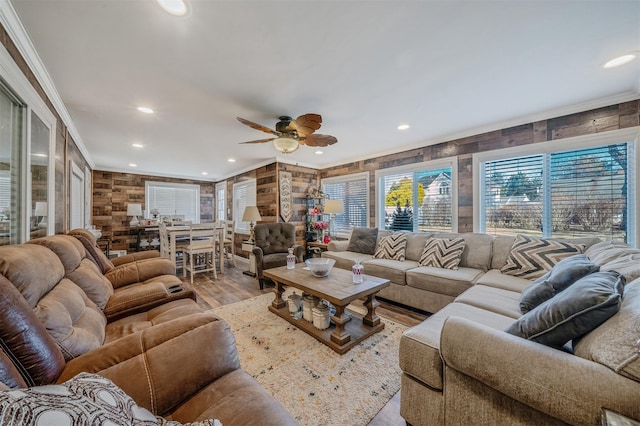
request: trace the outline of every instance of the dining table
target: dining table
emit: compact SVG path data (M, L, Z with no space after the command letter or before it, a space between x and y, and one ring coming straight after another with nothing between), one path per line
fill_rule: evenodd
M166 227L170 250L169 251L169 259L176 265L176 254L177 240L184 237L188 240L191 234L190 225L174 225ZM225 262L224 257L224 226L215 225L215 235L217 238L217 244L220 250L219 265L220 273L224 274L224 266ZM194 237L201 233L205 236L211 231L208 230L204 230L200 231L194 231Z

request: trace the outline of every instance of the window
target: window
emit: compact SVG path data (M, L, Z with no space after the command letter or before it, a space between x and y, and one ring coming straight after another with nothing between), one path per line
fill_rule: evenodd
M338 199L343 200L344 206L344 213L335 215L334 222L332 226L338 236L347 237L353 227L367 227L369 222L369 172L360 173L331 178L322 179L322 191L327 194L330 199Z
M55 193L53 177L56 124L56 118L4 47L0 45L0 69L2 73L2 80L0 84L0 160L0 245L21 243L29 239L53 233L55 225L55 218L51 217L54 210Z
M242 222L242 218L244 211L247 206L256 206L256 179L252 179L239 183L235 183L233 186L233 219L235 222L235 231L239 233L246 234L250 234L250 224L247 222Z
M635 148L638 131L624 130L563 140L561 145L556 141L513 149L477 154L478 193L478 231L496 234L510 234L523 233L548 237L564 237L597 236L603 239L616 239L631 242L635 241L635 181L636 159Z
M457 190L457 161L454 157L376 171L377 215L377 225L380 229L416 231L422 232L433 231L441 232L456 231L457 227Z
M146 214L148 218L151 209L158 209L160 217L167 216L174 217L178 217L184 220L199 223L200 219L200 186L193 184L185 184L158 182L147 181L145 184L146 204Z
M215 187L216 195L216 220L226 220L226 181L222 181L224 182L217 183Z

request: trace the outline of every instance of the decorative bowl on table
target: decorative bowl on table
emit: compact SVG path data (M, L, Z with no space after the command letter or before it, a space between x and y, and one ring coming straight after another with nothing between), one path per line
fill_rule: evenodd
M328 276L331 270L335 263L335 259L321 258L309 258L305 262L314 277L324 277Z

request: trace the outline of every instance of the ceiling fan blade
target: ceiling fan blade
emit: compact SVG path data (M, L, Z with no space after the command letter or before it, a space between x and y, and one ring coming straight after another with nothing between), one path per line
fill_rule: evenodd
M251 141L241 142L241 144L253 144L269 142L274 140L276 138L268 138L266 139L255 140Z
M238 117L237 116L237 120L243 124L248 126L254 129L268 133L278 136L280 136L280 133L267 127L251 121Z
M288 127L293 130L296 130L299 136L308 136L321 127L322 119L321 115L317 114L309 113L300 116L294 120L291 121Z
M325 147L336 143L337 139L334 136L318 134L312 134L304 138L299 138L299 142L308 146Z

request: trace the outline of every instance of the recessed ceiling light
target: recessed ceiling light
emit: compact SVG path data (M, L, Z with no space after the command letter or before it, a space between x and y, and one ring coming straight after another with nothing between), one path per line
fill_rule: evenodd
M154 110L148 107L141 106L136 109L140 112L148 114L153 114L154 112Z
M137 164L133 163L129 163L129 166L132 167L137 167Z
M230 162L234 162L237 161L233 158L230 158L226 161Z
M167 12L175 16L184 16L188 14L190 10L189 5L186 0L157 0L158 4Z
M132 147L137 148L142 148L145 146L139 143L134 143L133 142Z
M400 130L406 130L410 128L410 125L406 124L402 124L398 125L397 129Z
M201 174L205 176L208 175L208 172L202 172Z
M612 68L620 66L628 63L632 61L636 58L636 54L627 54L615 58L610 60L604 64L604 68Z
M323 154L323 151L322 150L318 150L314 152L316 153L315 154L319 155Z

